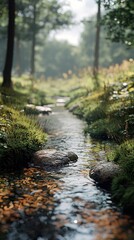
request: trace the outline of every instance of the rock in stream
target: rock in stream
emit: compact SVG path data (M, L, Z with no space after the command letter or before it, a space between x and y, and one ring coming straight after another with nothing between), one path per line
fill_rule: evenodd
M113 178L118 174L120 170L118 165L112 162L111 162L102 161L98 163L90 170L89 175L91 178L95 180L98 184L99 185L104 188L107 189L109 189L111 185Z
M63 152L57 151L54 149L47 149L49 150L44 149L46 150L41 150L36 152L34 155L34 164L38 164L37 165L45 168L49 167L53 168L54 167L61 167L70 163L71 162L76 162L78 158L78 157L75 153L70 151L71 152Z

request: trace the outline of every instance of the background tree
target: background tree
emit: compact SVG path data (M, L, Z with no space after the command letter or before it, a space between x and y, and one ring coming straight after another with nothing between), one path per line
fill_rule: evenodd
M22 18L17 22L23 22L23 25L21 26L25 33L26 31L27 33L27 38L31 40L31 75L34 75L35 69L35 49L38 42L37 36L38 36L40 32L44 32L44 40L50 32L50 31L64 27L70 24L71 18L72 17L71 12L66 10L65 12L63 9L63 5L62 3L57 1L58 0L41 0L27 1L25 0L25 4L20 8L18 5L18 18ZM24 26L26 26L25 28L24 30Z
M22 73L23 69L21 69L22 55L22 45L27 42L28 48L27 47L27 52L23 49L25 56L26 56L23 62L23 64L26 63L26 66L30 65L29 64L28 58L29 59L28 55L30 55L29 47L30 49L31 47L31 45L29 44L31 37L29 34L30 29L29 24L26 19L25 12L25 10L29 4L27 0L17 0L16 5L16 19L15 24L16 22L15 33L15 41L14 58L14 64L15 72L19 77Z
M6 50L7 37L7 33L8 17L7 19L8 11L7 4L6 0L5 1L3 0L4 1L0 2L0 72L2 72L4 67L4 62L3 58L4 60L3 56L5 56Z
M70 24L72 15L70 11L64 9L64 5L60 2L56 0L35 0L31 1L25 0L22 1L18 0L16 4L16 20L15 17L15 0L13 2L11 1L4 0L4 2L0 4L1 8L7 10L9 6L9 14L8 37L9 37L7 43L8 48L7 49L6 62L3 73L3 86L12 87L11 75L11 71L13 62L11 64L11 59L13 60L13 56L14 36L15 36L15 61L17 65L18 72L20 73L21 55L22 52L21 47L22 42L25 43L27 42L28 47L27 49L26 44L23 44L28 51L27 51L26 55L28 59L30 54L31 56L30 70L32 75L33 75L35 71L35 50L37 45L40 44L38 37L40 33L44 33L44 39L41 44L44 44L47 37L51 31L64 27ZM15 22L16 24L16 30L15 35L14 34ZM2 27L5 32L6 29L6 25ZM4 16L4 22L6 22L6 16ZM29 65L29 60L25 60ZM4 43L0 40L2 44ZM28 50L31 49L31 51Z
M76 73L78 69L82 67L82 61L79 49L78 47L71 46L69 43L64 41L62 42L57 41L53 39L54 40L48 40L44 46L40 49L40 53L38 56L37 67L39 72L37 72L38 76L41 75L45 75L46 78L51 77L55 78L60 77L62 77L63 73L67 73L69 72Z
M117 42L113 42L109 39L107 39L107 33L105 28L103 27L105 26L101 26L100 39L100 46L99 59L99 63L100 67L109 67L110 65L119 64L123 62L121 61L128 59L133 58L134 54L134 49L127 48L125 44ZM83 56L83 65L86 66L93 66L94 62L94 51L93 46L94 46L96 30L95 27L96 22L95 21L95 16L91 17L93 18L86 19L88 20L84 22L84 27L83 31L81 35L80 44L81 52L81 56Z
M15 0L9 1L11 0L8 0L8 25L7 42L7 46L6 55L5 64L3 72L3 80L2 87L11 88L12 88L11 71L12 71L13 59L14 42L15 28Z
M96 27L95 43L94 54L94 61L93 70L93 74L95 81L95 86L97 87L99 86L98 77L99 63L99 59L100 43L100 38L101 22L101 0L97 0L97 4L98 8L97 12Z
M134 1L132 0L102 0L103 4L105 8L106 12L104 16L103 23L106 27L108 35L109 38L113 41L118 42L122 42L129 46L134 46Z

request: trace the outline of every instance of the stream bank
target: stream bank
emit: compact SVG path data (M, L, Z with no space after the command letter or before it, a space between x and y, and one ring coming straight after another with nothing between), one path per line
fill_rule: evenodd
M5 179L7 192L10 191L10 201L6 200L2 205L3 227L6 226L6 229L2 239L13 240L64 240L104 240L114 239L123 240L132 240L134 237L134 226L133 221L129 216L122 214L121 209L117 208L112 201L109 193L97 187L94 181L89 176L89 167L95 163L97 155L100 160L105 160L105 152L102 146L97 142L91 140L89 136L85 137L83 133L85 123L77 118L62 107L63 106L53 108L53 113L47 116L40 116L39 121L41 125L49 135L48 143L44 145L44 149L54 149L58 151L74 151L79 157L77 163L72 163L65 167L47 172L38 166L32 166L28 169L24 169L22 176L11 176ZM16 206L20 206L17 212ZM6 213L6 220L4 217ZM12 214L12 221L11 218L11 212ZM18 217L14 214L19 215Z

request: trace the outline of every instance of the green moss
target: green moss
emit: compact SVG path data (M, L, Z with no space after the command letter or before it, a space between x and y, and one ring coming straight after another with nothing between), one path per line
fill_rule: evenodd
M0 169L7 169L18 168L27 165L27 164L31 159L33 152L39 149L41 146L46 140L46 136L34 120L27 117L22 113L10 107L2 106L1 107L0 118L1 122L0 129Z

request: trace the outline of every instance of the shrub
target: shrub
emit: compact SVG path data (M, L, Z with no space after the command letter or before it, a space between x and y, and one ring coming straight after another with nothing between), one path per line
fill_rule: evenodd
M116 153L114 160L116 162L120 165L123 171L127 176L129 178L130 178L134 179L134 140L131 140L127 141L123 143L117 148Z
M113 199L117 202L119 206L123 207L123 210L126 212L130 212L128 213L134 214L134 181L130 181L127 176L122 173L124 172L121 172L121 174L119 176L115 177L112 183L112 195Z
M105 140L109 138L107 132L107 128L108 124L105 118L104 120L100 119L98 119L100 120L94 122L88 126L85 130L85 132L91 133L90 134L90 135L92 138Z
M89 124L93 122L99 120L97 119L102 119L106 117L106 110L105 112L104 106L97 106L94 110L90 111L89 110L86 114L85 112L85 119L87 122Z
M109 140L114 140L118 142L120 138L121 130L122 132L121 125L116 120L112 121L106 118L102 119L100 119L90 124L86 130L86 132L89 132L91 137L97 139L104 140L111 139Z

